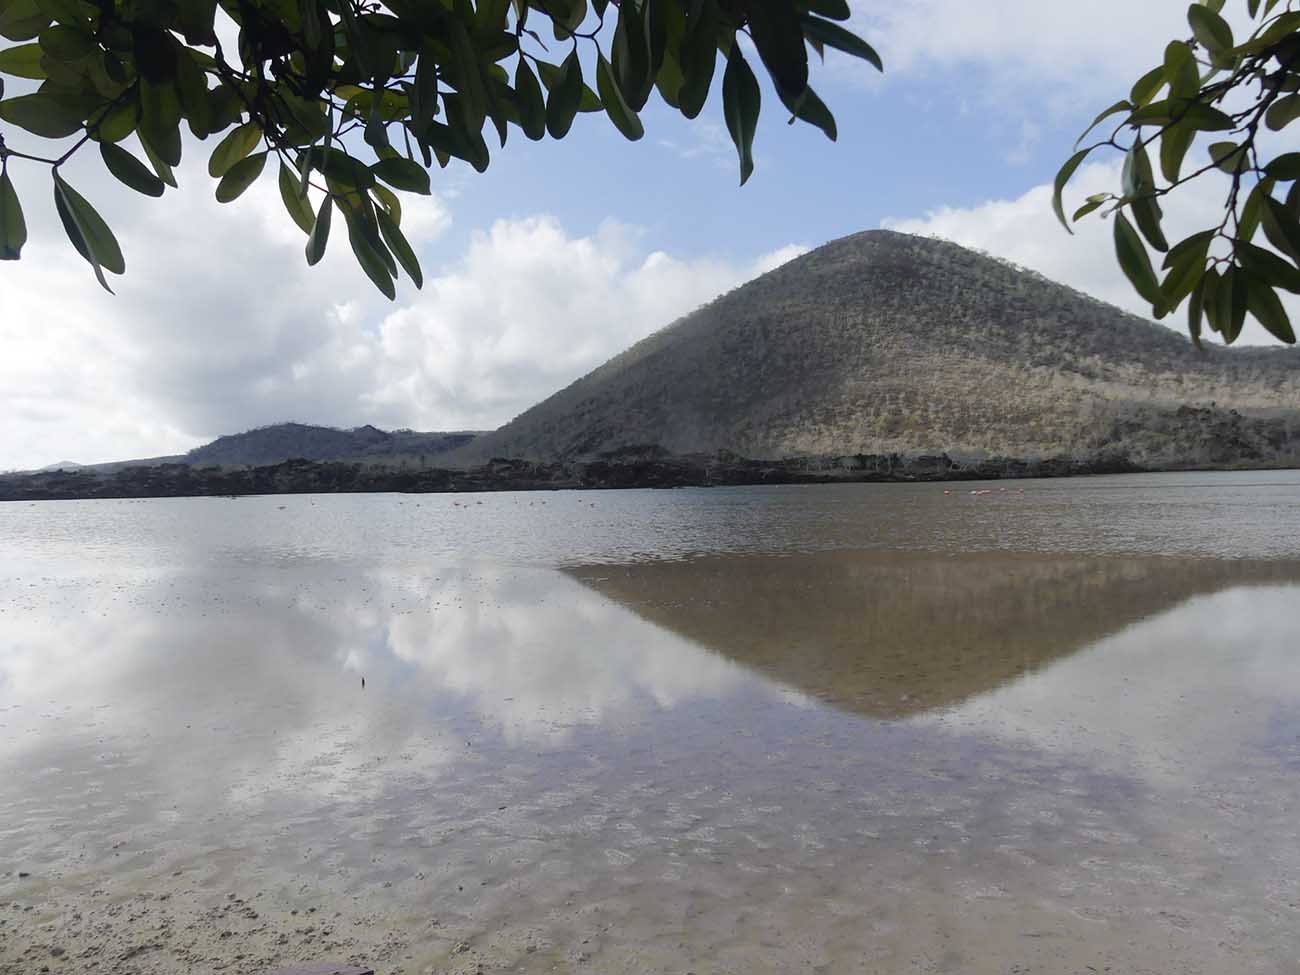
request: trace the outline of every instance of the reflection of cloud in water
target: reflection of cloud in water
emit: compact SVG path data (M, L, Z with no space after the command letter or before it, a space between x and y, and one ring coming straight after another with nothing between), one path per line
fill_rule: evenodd
M875 718L905 718L942 734L989 736L1177 785L1201 780L1267 735L1275 706L1300 695L1300 626L1289 608L1298 590L1288 586L1223 587L1293 578L1295 568L1281 564L1172 560L906 556L824 553L771 559L752 557L557 572L466 564L425 573L384 570L341 576L337 568L253 569L52 584L8 621L0 658L0 771L21 771L47 799L78 795L174 797L182 808L292 809L306 802L366 802L404 794L492 755L571 749L589 732L632 735L663 724L665 711L721 712L745 695L811 711L824 701Z
M383 587L409 595L417 607L388 621L386 651L414 668L422 680L469 697L484 719L498 724L511 741L561 737L570 725L617 723L617 717L649 699L658 707L671 707L688 698L717 696L734 687L743 677L737 665L667 634L587 588L557 574L485 569L477 572L444 576L434 583L384 576Z
M386 571L342 578L329 572L188 574L136 583L86 580L46 593L44 612L19 614L7 624L0 669L0 764L81 767L97 789L107 782L94 756L108 749L123 758L111 773L118 789L162 790L201 804L223 797L265 802L286 791L360 799L394 787L403 775L429 776L464 754L468 737L499 736L505 744L558 745L578 726L603 726L612 731L652 710L726 694L747 679L740 667L643 622L633 614L555 571L462 567L427 575Z
M602 972L713 967L742 971L837 970L917 971L942 958L951 970L1231 971L1241 957L1278 972L1296 956L1296 777L1284 774L1287 753L1259 743L1271 710L1300 694L1293 660L1292 589L1279 588L1287 567L1115 559L841 556L705 560L638 573L607 566L573 575L494 568L351 572L329 564L225 567L125 584L121 572L13 594L0 654L1 707L0 766L0 860L37 866L25 889L46 888L48 918L87 917L82 931L56 930L70 957L104 958L102 931L124 927L115 912L133 892L181 941L147 956L141 971L170 972L252 950L257 971L319 952L321 941L276 941L305 927L289 910L316 903L362 932L355 953L383 970L568 969L581 952ZM1183 764L1198 782L1138 775L1111 759L1146 734L1159 761ZM255 922L218 941L228 891L264 893ZM1242 751L1237 769L1196 763L1216 732ZM55 937L16 912L8 944L37 945ZM208 932L215 943L204 956L188 943ZM0 876L4 897L20 882Z
M918 720L942 724L956 731L989 733L1059 753L1074 753L1101 767L1140 774L1167 785L1195 785L1213 781L1221 774L1236 774L1266 740L1279 708L1289 710L1300 695L1300 586L1242 587L1196 598L1162 614L1141 621L1018 682L1000 687L939 715Z

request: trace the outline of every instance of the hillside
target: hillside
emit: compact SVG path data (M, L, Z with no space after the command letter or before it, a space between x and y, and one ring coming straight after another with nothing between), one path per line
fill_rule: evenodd
M257 466L274 464L293 459L320 461L352 460L379 463L408 463L425 466L450 449L465 445L475 437L475 433L424 433L407 430L385 431L369 425L346 430L298 423L281 423L219 438L192 450L177 460L191 466Z
M647 338L494 432L450 453L438 462L472 465L493 457L570 460L659 450L676 455L732 453L751 458L884 454L1027 458L1120 455L1152 468L1300 463L1300 350L1213 348L1200 353L1181 335L1022 269L946 242L885 231L869 231L834 241L754 280Z

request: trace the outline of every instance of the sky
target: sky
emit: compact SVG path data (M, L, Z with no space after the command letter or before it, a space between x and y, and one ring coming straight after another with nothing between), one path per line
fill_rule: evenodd
M808 125L789 126L769 88L755 146L756 172L743 188L717 96L693 123L661 105L645 111L646 138L629 144L602 114L580 115L565 141L526 142L516 130L483 175L458 162L434 172L431 198L404 197L404 228L422 257L424 289L402 280L395 303L378 294L355 266L340 233L317 268L305 267L302 235L283 213L272 171L235 203L218 205L205 169L209 145L187 143L179 190L153 201L112 182L94 154L65 166L65 176L109 220L126 254L127 272L104 294L57 224L45 168L12 163L31 233L22 261L0 263L0 471L67 461L86 463L178 453L217 436L280 421L446 430L494 428L676 317L815 246L876 226L940 236L1007 258L1139 314L1148 313L1115 266L1108 224L1094 218L1069 236L1050 213L1050 183L1083 127L1160 58L1167 40L1187 33L1182 1L914 0L852 2L855 29L880 50L886 74L830 50L813 82L838 119L838 143ZM1168 207L1174 230L1208 218L1220 199L1209 186ZM1070 199L1118 186L1118 162L1101 158L1078 173ZM1266 339L1253 325L1246 340Z

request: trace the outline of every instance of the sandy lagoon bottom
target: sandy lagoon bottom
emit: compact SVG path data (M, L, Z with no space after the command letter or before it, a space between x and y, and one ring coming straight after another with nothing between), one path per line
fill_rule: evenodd
M227 560L208 568L137 569L6 580L0 672L0 973L248 973L316 958L369 963L381 975L445 972L1223 973L1296 971L1300 942L1300 570L1293 562L1149 557L818 552L716 556L559 569L464 565L433 570Z

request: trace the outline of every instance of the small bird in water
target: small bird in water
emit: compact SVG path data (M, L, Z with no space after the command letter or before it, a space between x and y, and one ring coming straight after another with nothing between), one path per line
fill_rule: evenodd
M367 684L363 675L361 678L361 686L363 690Z

